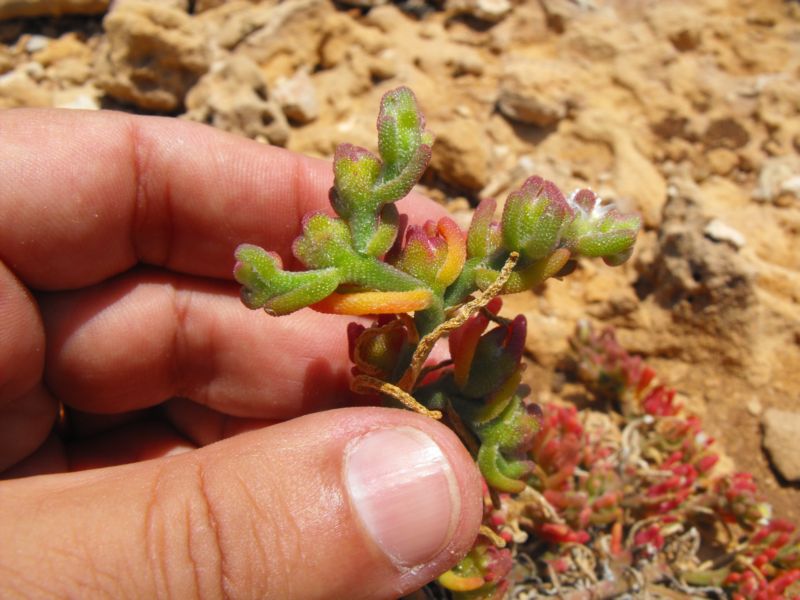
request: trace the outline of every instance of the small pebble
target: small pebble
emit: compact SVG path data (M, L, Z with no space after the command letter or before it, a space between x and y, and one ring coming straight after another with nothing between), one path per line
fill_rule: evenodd
M34 53L44 49L49 43L49 38L45 36L41 35L31 35L25 45L25 50L29 53Z
M763 411L763 406L758 398L754 398L746 403L746 408L749 414L753 416L760 416Z
M747 243L744 235L737 230L718 219L713 219L704 229L705 236L716 242L727 242L737 249L741 248Z

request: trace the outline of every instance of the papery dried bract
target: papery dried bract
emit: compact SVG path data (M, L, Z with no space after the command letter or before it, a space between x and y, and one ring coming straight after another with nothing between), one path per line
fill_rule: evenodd
M616 266L623 263L629 256L641 225L641 219L636 215L625 215L612 205L602 205L598 196L590 190L582 189L572 194L569 203L576 215L563 232L563 238L566 245L574 254L589 257L603 257L608 264Z

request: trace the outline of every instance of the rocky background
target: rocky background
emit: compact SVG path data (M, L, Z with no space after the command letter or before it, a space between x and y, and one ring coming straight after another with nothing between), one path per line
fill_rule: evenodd
M152 1L136 0L0 0L0 107L49 106L78 109L109 108L188 119L312 155L328 157L341 140L374 147L374 120L381 94L401 84L414 88L437 140L423 191L446 205L463 225L480 197L500 198L531 174L544 175L566 190L588 185L605 198L641 212L646 226L631 262L616 270L586 261L572 277L508 299L507 310L525 313L530 323L528 379L539 399L570 396L566 340L580 317L615 326L626 348L642 354L702 417L738 469L752 471L780 514L800 522L800 21L800 3L777 0L413 0L392 3L379 0Z

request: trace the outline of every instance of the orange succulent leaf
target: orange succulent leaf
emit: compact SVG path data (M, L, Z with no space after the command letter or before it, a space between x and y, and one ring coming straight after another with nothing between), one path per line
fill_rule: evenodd
M411 312L427 309L433 301L433 294L428 290L422 289L400 292L369 291L344 294L334 293L311 307L319 312L357 316L360 315L391 314Z

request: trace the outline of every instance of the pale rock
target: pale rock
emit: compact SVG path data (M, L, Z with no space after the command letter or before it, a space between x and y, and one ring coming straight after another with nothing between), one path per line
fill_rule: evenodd
M445 10L457 14L467 14L479 20L491 23L497 23L504 19L512 10L512 3L508 0L448 0L445 4Z
M74 33L68 33L60 38L53 40L43 49L32 56L33 60L45 67L45 71L48 78L57 82L82 85L93 75L92 60L92 53L89 47L77 38Z
M545 13L548 27L558 33L563 33L571 23L580 18L583 13L594 8L594 0L539 0L539 3L542 7Z
M52 105L52 94L39 84L23 69L19 68L4 74L0 76L0 109L20 107L47 107Z
M221 129L281 146L285 145L288 140L289 128L287 121L276 101L268 97L267 84L258 66L251 60L244 56L233 55L213 67L186 96L186 106L188 110L182 117L191 120L208 124Z
M786 155L788 156L772 157L764 161L760 170L757 187L752 197L757 201L785 205L794 200L800 199L800 184L797 180L800 176L800 155Z
M48 16L55 17L66 15L98 15L106 12L109 6L109 0L0 0L0 20Z
M719 219L712 219L704 229L705 236L714 241L719 242L728 243L736 249L740 249L746 245L746 239L742 233Z
M771 408L765 411L762 418L763 438L763 445L773 465L783 478L790 482L800 482L800 435L800 413L793 411L782 410Z
M78 59L64 59L47 68L46 72L49 79L64 84L73 84L82 85L91 79L93 72L91 63Z
M754 397L746 403L746 408L749 414L753 416L760 416L763 412L764 408L759 399Z
M274 62L280 64L271 66L268 70L278 74L288 76L304 65L312 66L316 64L328 23L337 13L331 5L321 0L286 0L274 6L272 2L260 3L235 13L221 27L212 19L208 24L208 35L214 38L223 48L234 49L240 54L245 54L264 68Z
M192 18L183 11L152 3L132 0L124 3L105 17L106 43L98 62L98 85L117 100L134 104L146 110L173 111L181 108L186 93L209 68L210 52L202 30Z
M577 68L563 61L534 61L522 58L511 58L505 65L499 91L498 106L501 112L511 120L543 127L555 124L566 116L573 103L570 88Z
M489 163L490 157L485 132L478 122L468 119L459 119L436 125L436 137L431 162L431 167L443 181L459 189L471 192L477 192L486 186L489 180Z
M299 124L304 124L315 120L319 113L319 106L313 81L306 70L300 70L290 78L279 78L272 87L271 94L280 106L287 118Z
M58 108L86 110L98 110L101 108L98 96L97 90L91 91L85 91L78 88L74 88L60 92L56 92L54 98L53 105Z
M31 35L28 39L25 44L25 48L26 52L30 53L34 53L42 50L46 48L50 40L48 37L41 35Z
M646 19L656 35L669 40L676 49L682 52L694 50L699 46L702 38L702 33L706 27L706 17L703 7L699 5L677 2L679 3L656 3L646 10Z
M44 68L38 63L34 61L29 61L18 65L17 70L22 73L23 73L38 83L45 79L46 73Z
M78 38L75 33L70 32L57 39L52 40L38 51L33 54L32 59L46 68L60 61L67 59L76 59L90 64L92 57L92 53L88 46Z

